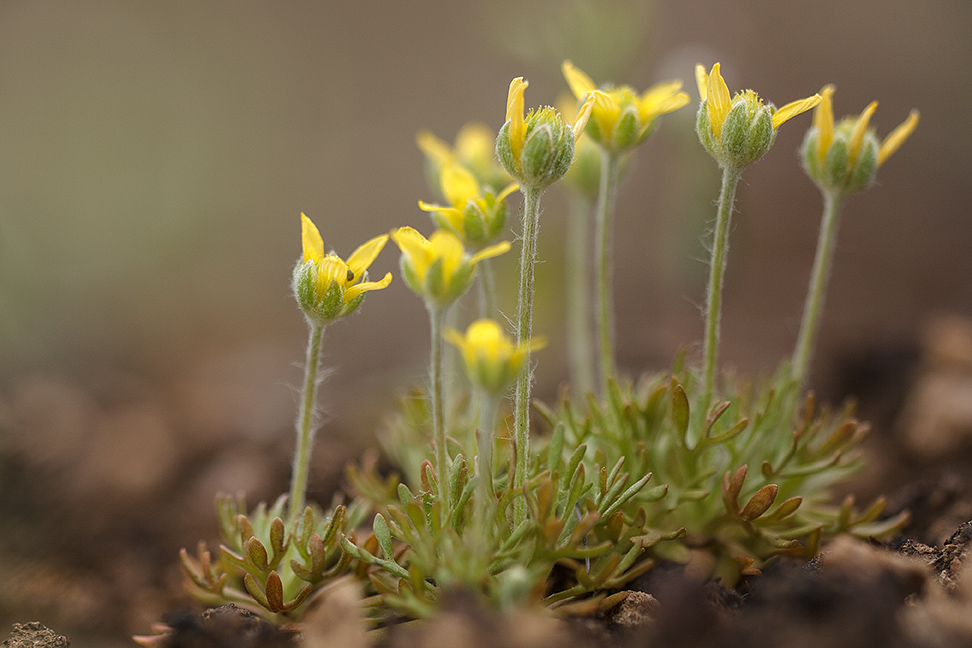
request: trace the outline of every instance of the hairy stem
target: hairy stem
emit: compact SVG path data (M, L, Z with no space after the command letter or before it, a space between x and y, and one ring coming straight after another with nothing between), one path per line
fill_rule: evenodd
M292 519L303 510L305 503L310 461L314 435L314 417L322 343L325 325L315 322L309 322L309 335L305 363L305 373L301 396L300 407L297 425L297 442L292 470L292 479L289 500L289 518Z
M615 376L616 371L614 359L614 340L612 267L612 237L613 215L618 175L618 154L602 150L601 170L598 201L595 213L596 279L597 301L597 325L599 356L599 385L602 397L607 395L607 382Z
M733 167L724 167L723 172L722 185L720 193L715 230L713 238L706 306L706 318L704 344L704 374L703 395L701 403L701 416L704 417L711 403L714 389L717 366L720 326L722 287L727 258L729 229L735 193L741 170Z
M534 188L524 188L524 207L518 302L517 345L526 345L532 334L535 268L537 253L537 236L539 225L539 205L541 190ZM524 363L525 367L517 379L514 410L515 472L513 486L515 490L521 489L526 479L529 453L529 414L532 380L529 348L527 347ZM515 525L526 519L526 506L523 498L516 498L514 511Z
M446 499L448 491L448 462L444 416L443 372L444 372L442 331L445 317L446 309L436 304L427 303L430 318L431 340L430 363L430 391L433 425L433 438L435 449L436 467L436 476L441 497Z
M578 196L572 196L570 201L565 263L568 354L571 387L574 394L579 397L594 390L594 356L591 295L590 240L591 203Z
M791 370L791 377L801 387L805 383L816 339L816 335L822 310L834 254L841 199L837 192L824 191L824 207L813 267L797 343L793 355Z

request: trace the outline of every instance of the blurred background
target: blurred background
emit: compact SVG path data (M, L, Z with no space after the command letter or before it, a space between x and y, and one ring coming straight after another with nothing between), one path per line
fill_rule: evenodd
M432 199L414 134L424 127L449 142L467 120L502 126L509 79L527 77L527 106L554 103L567 89L559 64L568 57L597 81L610 80L639 88L680 77L693 102L663 119L658 131L637 153L619 196L616 232L617 345L620 367L631 374L666 368L680 347L699 355L707 255L703 243L718 191L719 172L696 141L694 64L720 62L730 90L752 88L779 106L835 83L835 114L856 114L874 98L881 102L872 123L882 138L918 107L923 115L916 133L880 171L878 185L846 202L812 383L832 399L843 399L857 371L880 381L911 353L925 319L939 311L972 315L972 187L969 181L972 4L964 0L781 3L768 0L496 0L486 2L165 2L5 0L0 4L0 595L0 621L46 620L77 632L144 633L179 591L175 551L214 536L211 499L216 490L247 490L253 502L285 490L306 331L289 289L290 272L300 252L299 212L314 218L328 245L345 257L365 239L406 224L430 234L431 222L415 203ZM804 115L784 125L770 154L746 172L737 194L722 329L724 363L746 373L769 373L793 348L819 224L821 200L795 156L810 119ZM372 276L397 275L389 290L369 294L360 312L329 327L324 362L333 372L321 391L326 418L315 460L314 492L325 500L340 481L340 465L371 444L398 392L425 379L428 345L427 313L398 277L398 250L390 244L372 266ZM538 357L538 395L550 399L566 378L562 292L566 196L556 186L544 196L536 330L552 342ZM511 203L510 240L518 230L519 196ZM509 254L498 270L512 279L517 261ZM512 289L500 295L512 315Z

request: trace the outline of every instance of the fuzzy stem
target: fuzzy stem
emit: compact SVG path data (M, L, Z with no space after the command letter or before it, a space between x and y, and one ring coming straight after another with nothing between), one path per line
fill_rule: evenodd
M729 229L736 188L742 169L728 166L723 169L722 185L720 193L710 266L706 308L706 324L704 342L704 383L700 414L704 417L711 403L714 389L717 364L720 329L722 287L727 258Z
M837 192L824 191L824 207L810 283L807 295L797 344L794 351L791 370L791 377L801 388L805 382L814 346L832 264L838 227L841 198Z
M301 397L297 428L297 441L292 470L292 479L289 499L288 518L293 519L304 509L312 448L315 429L313 423L318 383L318 377L325 324L309 321L309 334L305 362L305 373Z
M568 353L571 386L575 395L580 397L594 390L594 358L591 293L589 258L591 203L577 195L570 199L565 262Z
M614 359L614 341L612 267L612 224L618 174L618 155L602 148L601 170L598 201L595 213L596 285L598 305L597 310L597 324L600 374L598 382L602 397L606 397L608 381L615 376L616 371Z
M532 334L535 268L537 253L537 236L539 225L539 203L542 190L535 188L523 188L524 198L524 207L518 302L517 346L526 345ZM530 364L530 351L527 345L524 362L525 368L518 376L515 393L514 428L515 452L515 471L513 489L520 490L526 480L529 452L529 415L532 375ZM526 519L526 507L524 499L518 496L514 501L514 517L516 526Z
M431 340L430 363L431 402L433 426L433 438L435 451L436 475L440 495L445 501L448 491L448 460L444 420L443 375L443 342L442 331L447 308L428 302L427 307L430 317Z
M495 284L495 275L489 259L482 259L477 265L477 276L478 304L479 316L481 319L492 318L496 309Z
M494 492L492 462L493 446L493 435L495 431L496 411L499 404L498 399L480 390L478 397L481 409L477 427L478 431L478 454L477 469L480 481L479 486L479 509L481 513L480 519L485 522L488 518L489 507L487 504L494 501Z

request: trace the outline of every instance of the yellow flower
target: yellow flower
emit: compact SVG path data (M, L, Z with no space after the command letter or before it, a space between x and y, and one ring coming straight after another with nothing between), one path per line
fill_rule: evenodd
M497 195L490 189L482 187L472 172L456 163L447 163L441 171L441 191L450 206L431 204L419 200L419 207L423 210L432 213L437 226L451 231L459 237L465 246L475 249L480 249L495 239L503 229L506 221L507 212L505 198L519 187L514 183L508 185Z
M495 395L501 395L515 380L522 369L528 351L539 350L545 346L545 340L534 338L523 344L515 345L497 322L485 318L472 322L464 335L453 329L446 329L444 337L461 351L467 375L472 383Z
M594 102L593 95L587 98L571 126L554 108L546 107L524 114L524 93L528 83L519 77L511 81L507 102L506 121L496 139L496 152L500 162L509 174L523 187L542 190L564 175L573 161L575 139L584 131Z
M441 174L444 169L454 165L459 165L469 170L480 184L495 191L510 183L510 177L496 161L495 152L495 132L480 122L469 122L461 128L452 147L425 129L417 134L416 141L432 167L432 186L436 187L442 183Z
M589 76L574 66L569 60L562 63L562 71L575 97L582 101L593 95L595 99L587 132L597 142L612 151L622 151L637 145L646 139L653 129L659 116L675 111L688 103L689 96L681 91L682 81L670 81L655 85L640 95L630 86L605 87L600 91Z
M876 101L870 103L859 116L843 118L835 126L832 107L832 99L835 89L831 84L821 90L822 100L816 107L812 126L805 137L802 156L806 172L822 189L846 193L862 190L873 182L877 169L897 150L916 128L920 116L917 110L913 110L908 118L879 143L873 129L869 128L870 120L878 105Z
M702 65L696 66L696 79L701 102L697 120L697 130L701 143L723 167L733 167L741 169L765 154L775 139L776 131L784 122L816 106L822 100L819 94L792 102L777 110L772 104L765 104L753 90L742 91L731 97L728 87L721 75L720 64L716 63L708 74Z
M475 267L478 262L507 252L511 246L505 241L485 248L474 255L469 256L458 237L448 230L436 230L428 240L412 227L403 227L391 232L391 238L402 251L401 264L403 279L412 290L428 302L441 306L450 304L464 294L474 279Z
M332 252L325 255L323 240L317 228L311 220L301 213L303 257L295 268L293 276L293 289L299 305L307 317L319 323L326 323L349 314L359 306L363 299L365 292L382 289L388 286L393 278L388 272L380 281L368 283L366 270L373 262L387 241L387 234L375 237L356 249L346 262Z

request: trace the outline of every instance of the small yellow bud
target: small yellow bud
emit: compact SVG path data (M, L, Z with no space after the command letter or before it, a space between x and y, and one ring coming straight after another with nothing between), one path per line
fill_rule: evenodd
M496 138L496 152L500 162L510 175L523 187L543 190L565 174L573 161L575 139L584 130L594 102L594 95L587 98L573 124L569 124L554 108L546 107L524 114L524 93L528 83L519 77L511 81L507 105L507 120Z
M392 277L389 272L378 282L367 282L367 270L388 240L387 234L375 237L361 246L345 261L332 252L325 255L323 240L317 228L311 220L301 213L303 258L294 268L292 286L298 304L309 319L322 325L351 313L362 303L365 292L382 289L390 284Z
M461 351L467 375L472 383L493 395L501 395L516 379L523 367L527 352L537 350L546 345L544 339L533 339L521 345L515 345L498 323L492 320L484 319L472 322L464 335L454 329L447 329L444 335L447 340Z
M503 230L506 222L507 210L505 200L508 195L517 189L517 184L510 184L497 194L490 189L481 186L472 172L457 163L446 164L441 173L441 191L451 205L447 206L431 204L419 200L419 207L425 211L431 212L434 221L439 228L448 230L458 236L464 245L475 250L481 249L495 240Z
M916 110L880 144L874 130L868 126L877 106L877 102L871 102L858 117L845 117L835 124L832 107L833 86L829 85L821 89L822 100L815 109L813 124L805 136L801 155L805 171L822 190L846 194L863 190L873 183L879 166L906 140L917 126L919 116Z
M575 97L582 102L591 96L595 97L590 119L586 131L594 141L611 151L618 152L632 148L645 140L651 133L661 115L675 111L688 103L689 96L681 91L682 81L673 81L657 84L640 95L630 86L605 86L599 89L587 75L569 61L563 61L562 70Z
M696 124L696 129L701 143L721 166L740 169L754 162L767 152L775 139L776 131L785 121L816 106L822 99L816 94L808 98L792 102L777 110L772 104L765 104L753 90L745 90L731 97L728 87L721 75L720 64L716 63L708 74L700 64L696 68L696 79L701 101Z
M447 306L463 295L468 290L475 276L475 266L479 261L502 254L510 249L510 244L506 241L488 247L470 257L458 237L448 230L436 230L428 240L412 227L403 227L391 232L391 238L402 251L401 263L402 277L411 290L428 302L440 306Z

